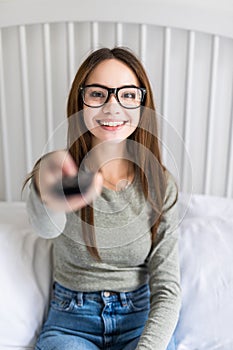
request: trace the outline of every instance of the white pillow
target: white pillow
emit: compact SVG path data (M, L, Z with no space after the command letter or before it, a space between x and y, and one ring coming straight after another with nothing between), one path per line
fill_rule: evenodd
M12 349L16 350L27 349L32 349L44 318L47 311L47 306L51 285L52 263L51 242L38 237L33 233L29 224L24 203L0 203L0 279L1 283L0 296L0 349Z
M233 350L233 334L232 330L233 322L233 200L229 199L209 196L196 195L192 197L187 214L183 220L180 229L180 253L182 286L183 302L179 321L176 332L176 336L179 350ZM185 195L180 197L180 209L182 213L187 203Z

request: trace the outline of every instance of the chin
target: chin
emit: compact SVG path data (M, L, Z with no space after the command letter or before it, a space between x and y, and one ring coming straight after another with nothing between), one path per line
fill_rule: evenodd
M125 141L127 139L124 137L121 138L121 137L112 138L114 137L109 138L105 137L107 138L96 138L98 144L99 142L99 144L102 143L115 144L119 144Z

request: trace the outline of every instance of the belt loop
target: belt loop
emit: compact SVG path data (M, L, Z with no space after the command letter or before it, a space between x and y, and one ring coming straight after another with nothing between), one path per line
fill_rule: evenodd
M78 306L83 306L83 292L78 292L77 294L77 298Z
M125 307L126 307L128 303L127 304L127 300L126 293L124 292L120 292L120 297L122 306Z

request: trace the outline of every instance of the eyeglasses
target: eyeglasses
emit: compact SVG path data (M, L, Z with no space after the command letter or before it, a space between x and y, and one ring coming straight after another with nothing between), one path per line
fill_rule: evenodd
M140 107L143 102L146 92L146 88L137 87L133 85L118 87L120 88L109 88L105 86L97 84L87 85L80 88L83 101L84 104L89 107L96 108L100 107L107 103L112 93L118 102L122 107L130 109L134 109Z

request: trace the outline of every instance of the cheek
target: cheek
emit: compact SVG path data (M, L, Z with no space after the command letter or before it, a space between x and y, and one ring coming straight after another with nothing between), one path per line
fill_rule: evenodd
M90 129L94 127L94 118L96 115L97 114L95 110L94 109L90 110L91 109L85 109L84 107L83 115L84 121L87 128Z
M135 128L138 126L140 118L140 110L138 109L134 110L133 110L127 113L130 121L131 126Z

